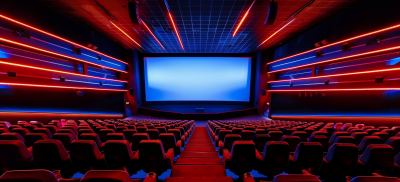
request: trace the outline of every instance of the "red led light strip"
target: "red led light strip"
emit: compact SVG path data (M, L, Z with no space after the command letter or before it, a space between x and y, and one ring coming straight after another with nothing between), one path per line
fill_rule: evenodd
M278 33L287 26L293 22L296 18L293 19L282 27L277 31L275 32L261 43L261 44L258 45L257 48L259 47L270 39Z
M304 78L290 79L283 80L269 81L267 82L270 83L284 82L291 81L303 80L314 79L320 78L333 77L338 76L355 75L360 74L373 73L380 72L395 71L399 71L400 69L400 68L391 68L393 69L389 69L373 70L369 71L355 72L346 73L338 74L326 75L322 76L308 77Z
M165 48L153 33L145 23L145 22L141 20L141 21L146 28L149 32L155 39L164 50L167 50Z
M301 55L315 51L321 49L335 45L348 42L349 41L360 38L368 36L374 34L390 30L395 29L400 27L400 24L394 26L386 28L371 32L357 36L337 42L326 45L313 49L290 56L279 59L271 62L267 63L267 65L281 61L287 59Z
M34 114L47 115L58 115L75 116L83 117L86 116L90 116L107 117L111 117L122 116L124 115L101 114L92 114L74 113L66 113L48 112L39 112L15 111L0 111L0 115L2 115L7 114L7 115L11 114L18 115L20 116L22 113L25 114L36 115Z
M94 90L111 91L126 91L128 90L122 89L106 89L98 88L82 87L78 87L60 86L42 85L32 84L18 83L14 83L0 82L0 85L17 86L22 86L37 87L54 88L64 88L73 89L90 90Z
M178 32L173 19L170 12L168 12L169 14L170 19L173 25L174 29L179 41L182 48L184 51L184 48L181 38L179 34L179 32Z
M112 57L102 53L86 47L76 43L60 37L42 30L39 29L23 23L5 16L0 14L0 18L2 18L13 22L18 24L29 28L42 33L58 39L69 43L71 44L87 50L91 51L109 58L125 64L129 64L125 62L116 58Z
M111 21L109 22L115 27L127 37L133 42L141 48L143 47L138 43L125 32L115 24Z
M304 89L286 90L268 90L268 92L306 92L323 91L378 91L395 90L400 90L400 88L347 88L349 89L343 88L345 89Z
M0 38L0 42L1 41L12 44L28 48L42 52L58 56L65 58L66 58L82 62L87 63L93 65L99 66L100 67L109 69L125 73L127 73L128 72L124 71L108 67L94 63L90 62L80 59L72 57L57 53L50 51L49 51L35 47L20 43L9 40L8 39Z
M238 25L233 34L233 36L234 38L236 34L243 22L246 18L249 12L256 0L254 0L245 14Z
M0 61L0 64L3 64L15 66L29 68L41 70L47 71L60 73L73 75L85 77L100 79L105 80L113 81L118 82L122 82L127 83L127 81L119 80L109 79L100 77L92 76L81 74L74 73L62 71L50 69L38 67L31 66L19 64L6 62Z
M297 68L309 66L319 64L324 63L341 60L351 58L368 55L378 53L389 51L394 51L392 50L400 49L400 46L395 46L397 47L394 47L372 51L364 53L357 54L343 57L321 61L298 66L286 68L278 70L267 72L270 73L271 73L283 71Z

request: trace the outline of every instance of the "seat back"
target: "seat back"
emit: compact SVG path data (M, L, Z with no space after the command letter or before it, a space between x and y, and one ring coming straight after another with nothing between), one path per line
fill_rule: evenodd
M60 168L63 164L64 159L65 159L70 156L64 147L61 141L57 140L38 140L33 146L33 157L36 164L40 167L45 169L52 170L60 169Z
M233 128L232 130L232 134L239 134L240 135L243 129L241 128Z
M137 151L139 148L139 143L143 140L150 140L150 139L147 133L137 133L133 134L131 143L132 145L132 151Z
M328 163L329 167L327 170L328 174L327 178L330 179L334 179L338 181L344 179L352 173L356 166L358 161L358 148L355 144L349 143L336 143L332 145L332 146L329 150L325 158Z
M305 169L306 170L312 174L315 174L320 168L321 167L324 155L324 149L322 145L318 142L301 142L297 147L295 153L293 157L296 161L296 165L300 167L301 169Z
M275 175L283 172L286 168L288 164L289 160L290 152L290 148L287 142L283 141L270 141L265 144L265 146L262 155L262 159L263 159L261 167L262 168L258 171L263 174L268 175Z
M391 137L384 143L391 146L394 150L394 155L396 156L400 151L400 137Z
M24 139L20 134L16 133L4 133L0 134L0 140L18 140L24 143Z
M132 138L133 134L137 133L136 130L137 129L127 129L122 132L124 135L127 141L128 140L130 142L132 142Z
M330 138L329 141L332 143L335 141L336 137L341 136L349 136L351 135L347 132L343 131L336 131L338 132L334 132Z
M117 133L121 133L125 130L129 128L128 127L124 126L119 126L117 127L115 132Z
M349 182L400 182L400 179L395 177L390 177L374 176L358 176L354 178Z
M105 144L104 150L104 154L107 165L109 169L114 170L123 170L127 168L127 166L132 166L135 164L131 164L134 157L128 141L124 140L108 140Z
M286 175L282 174L283 175L279 175L275 176L272 182L321 182L317 176L311 175L294 174L290 174Z
M298 136L299 137L301 142L306 142L307 140L307 132L303 131L294 131L292 134L292 136Z
M296 149L298 144L301 142L300 139L301 138L297 136L283 135L281 141L284 141L288 143L290 150L290 152L295 152Z
M41 133L46 134L48 138L52 138L53 135L52 134L48 128L38 128L34 129L32 133Z
M364 132L355 132L350 135L353 136L355 139L355 144L358 145L359 145L365 136L369 136L368 133Z
M263 152L265 145L267 142L272 141L271 137L267 134L257 134L255 135L254 135L253 139L254 145L255 143L256 148L259 152Z
M123 134L124 133L108 133L106 137L107 142L109 140L125 140L125 138Z
M371 144L367 146L364 152L359 159L363 164L363 172L367 173L368 174L377 173L383 175L391 171L394 166L394 150L391 146L382 144Z
M90 129L80 129L78 132L78 139L80 135L84 133L95 133L94 130Z
M236 134L227 134L224 139L223 142L224 142L223 145L223 149L227 149L230 153L231 152L232 146L235 141L240 140L242 139L240 135Z
M383 143L381 138L377 136L364 136L362 140L358 146L359 150L360 150L360 154L362 154L368 146L368 145L373 144L381 144Z
M216 142L220 141L218 140L224 141L225 137L227 134L231 134L232 133L231 130L221 130L218 135L218 138Z
M26 134L31 133L28 129L24 128L15 128L10 131L10 132L14 133L18 133L19 134L23 137L27 136L26 135Z
M79 170L80 171L85 171L92 170L98 168L99 168L99 161L101 158L101 154L96 144L93 140L74 140L70 145L70 155L71 161L75 169Z
M102 142L106 142L107 140L107 135L110 133L115 133L113 129L102 129L101 131L100 129L99 135L100 139Z
M147 129L146 133L148 133L149 137L151 140L154 139L159 139L159 131L156 129Z
M166 168L164 164L165 164L165 153L162 142L159 140L142 140L139 144L139 159L140 165L144 172L154 172L158 174L162 173Z
M175 137L173 133L161 133L159 137L159 138L161 141L163 145L164 151L168 151L170 149L168 148L172 148L175 149L176 147L176 142Z
M241 135L243 141L244 140L252 140L252 138L253 138L255 134L253 130L243 130L240 135Z
M351 136L337 136L333 143L333 144L338 143L350 143L355 144L355 138Z
M168 129L168 133L173 133L175 136L176 142L180 140L181 140L181 135L182 137L180 130L178 129Z
M167 131L165 127L156 127L156 128L159 132L160 134L165 133L167 133Z
M32 158L32 154L26 147L22 141L18 140L0 140L0 167L4 170L11 170L26 169L27 167L26 163L28 163Z
M88 171L83 177L80 182L132 182L132 180L130 177L129 173L125 172L126 171L107 170L91 170L93 171Z
M30 133L26 135L24 139L25 146L28 147L28 148L33 146L35 142L39 141L40 140L45 140L49 139L46 134L40 133Z
M53 136L52 140L53 139L61 141L66 150L70 150L70 145L75 139L71 133L57 133Z
M273 142L274 141L281 141L281 139L283 135L281 131L269 131L268 133L270 136Z
M233 144L231 151L231 165L232 163L231 170L235 173L241 174L252 171L254 169L256 160L256 155L255 150L256 152L255 144L251 141L240 141L236 140ZM252 131L250 130L243 130L246 131Z
M0 182L57 182L59 181L51 171L40 169L37 169L33 170L18 170L8 171L3 174L0 178Z
M147 129L148 128L143 126L141 127L136 127L137 133L146 133Z

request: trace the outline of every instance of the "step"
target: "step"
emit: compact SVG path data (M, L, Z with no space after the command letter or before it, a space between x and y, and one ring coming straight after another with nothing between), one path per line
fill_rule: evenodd
M211 143L207 144L188 144L184 147L194 147L192 148L206 147L211 148L209 147L213 147L215 146Z
M232 177L167 177L166 180L166 182L233 182L233 181Z
M218 157L213 157L215 158L178 158L176 163L173 165L197 165L201 164L208 165L219 165L223 164L222 161L222 159Z
M174 165L172 169L170 177L219 177L225 177L226 175L226 171L224 165L220 164L222 165Z
M192 157L204 158L215 157L219 157L217 153L215 152L186 152L186 151L181 153L180 157L184 158L186 157L190 157L194 158Z
M215 148L216 147L204 147L200 148L190 147L185 147L184 150L186 152L217 152Z

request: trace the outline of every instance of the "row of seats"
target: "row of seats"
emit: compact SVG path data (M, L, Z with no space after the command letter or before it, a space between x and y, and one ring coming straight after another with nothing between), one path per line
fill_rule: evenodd
M255 170L271 179L275 176L283 172L291 174L301 174L303 173L317 175L322 179L326 181L346 181L347 176L354 176L378 174L399 177L400 154L398 154L399 145L400 138L395 136L400 127L393 127L389 130L388 127L380 127L376 128L387 135L386 131L391 130L395 131L394 136L387 139L384 145L381 136L371 132L374 127L358 125L354 127L349 122L341 126L337 123L314 123L282 121L254 121L250 122L242 121L237 122L217 121L208 121L207 126L211 138L219 149L219 154L222 155L225 167L238 175ZM355 138L349 135L352 130L363 130L363 132L352 132L357 134L361 133L365 134L358 145L354 142ZM307 131L313 131L308 134Z
M31 147L26 146L22 136L18 133L11 133L5 132L0 135L0 166L3 172L11 170L34 169L60 170L63 178L69 178L76 172L86 173L91 170L125 170L130 174L134 174L140 170L148 173L153 172L159 175L168 169L171 169L174 161L174 155L179 155L182 149L181 145L185 143L186 137L190 136L194 129L195 125L194 121L182 121L154 122L140 123L128 121L103 121L99 120L77 121L69 120L64 123L57 121L51 121L56 128L55 133L51 139L43 138L36 140ZM111 130L112 132L106 135L107 140L103 143L95 131L103 131L105 130ZM115 133L113 129L107 129L95 130L101 127L105 126L109 127L116 126L120 127L125 125L126 128L119 133ZM13 126L7 123L1 123L3 128L13 132L16 128L9 128ZM151 133L153 127L164 128L164 133ZM19 126L25 126L34 123L18 122ZM138 128L145 128L144 133L135 133ZM127 131L135 130L131 136ZM92 130L86 133L80 130ZM129 129L127 126L131 126L136 129ZM69 131L65 133L58 133L65 130ZM15 138L3 136L18 136ZM54 136L66 136L58 138Z

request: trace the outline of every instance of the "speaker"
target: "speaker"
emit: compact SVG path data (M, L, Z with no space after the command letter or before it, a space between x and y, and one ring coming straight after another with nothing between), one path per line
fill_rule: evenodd
M274 22L275 21L278 9L278 3L273 0L269 3L269 4L267 12L267 16L265 21L264 24L265 25L272 25Z
M61 76L60 77L60 82L65 82L65 78Z
M136 0L133 0L128 3L128 4L130 19L132 24L135 25L141 25L141 20L139 16L139 13L138 4Z
M77 96L81 96L80 97L84 95L84 91L79 90L75 90L75 94L76 92Z
M319 58L323 56L323 51L322 50L318 50L317 52L316 50L316 58Z
M131 87L129 90L129 94L132 95L134 95L134 91Z
M265 90L262 90L262 95L265 96L267 91L268 90L263 89Z
M380 76L375 78L375 83L383 83L384 81L384 76Z
M78 55L81 55L81 49L79 47L75 46L72 48L72 51Z

